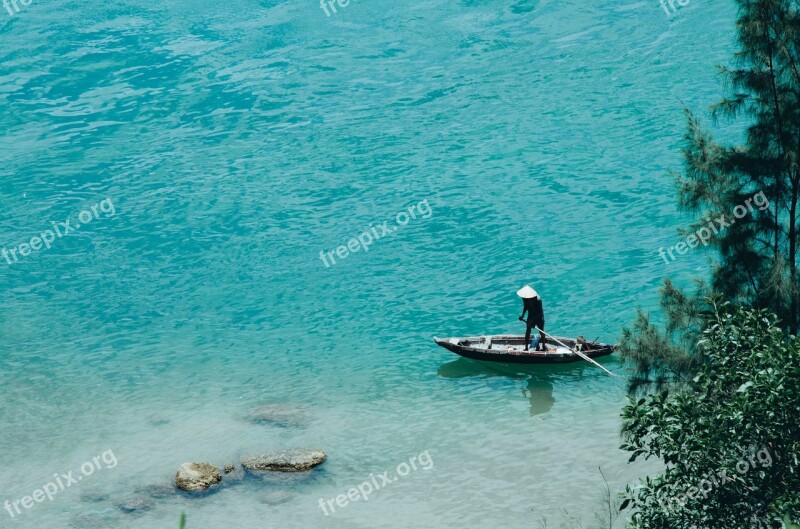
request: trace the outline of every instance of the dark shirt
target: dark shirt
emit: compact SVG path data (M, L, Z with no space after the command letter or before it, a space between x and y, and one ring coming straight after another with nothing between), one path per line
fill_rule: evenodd
M528 314L527 322L533 324L544 324L544 319L543 306L541 298L528 298L523 300L523 309L522 318L524 319L526 311Z

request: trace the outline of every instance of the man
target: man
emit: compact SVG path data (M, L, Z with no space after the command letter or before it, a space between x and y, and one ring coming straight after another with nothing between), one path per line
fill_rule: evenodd
M541 297L534 289L527 285L517 291L517 295L523 300L523 313L518 319L527 323L524 350L528 351L530 342L531 330L535 327L540 330L540 338L535 350L540 350L545 351L546 339L543 332L545 322ZM528 315L527 321L525 318L526 312Z

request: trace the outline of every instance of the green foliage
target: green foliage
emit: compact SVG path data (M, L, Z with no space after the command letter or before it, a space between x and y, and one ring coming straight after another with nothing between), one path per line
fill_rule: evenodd
M748 125L746 143L740 146L723 146L716 144L689 113L688 147L685 152L686 174L678 180L680 203L692 212L700 212L704 207L713 215L730 212L754 193L761 191L769 201L769 207L751 212L748 220L731 226L714 241L721 258L714 271L712 287L730 300L743 300L756 307L765 307L776 313L792 333L796 333L800 322L797 269L798 213L800 206L800 64L800 16L796 0L738 0L740 8L737 30L740 48L734 67L721 67L720 71L732 94L711 108L715 116L745 117Z
M691 111L687 109L683 172L676 175L679 205L697 219L681 232L691 234L723 215L732 220L735 209L749 204L746 216L711 237L710 246L714 252L709 284L699 296L678 295L671 283L665 282L662 303L668 328L661 330L644 314L639 314L632 328L624 332L622 354L636 369L634 389L653 381L658 386L681 380L701 361L692 345L698 337L694 318L706 309L701 300L713 291L724 300L754 308L766 308L777 315L788 332L796 335L800 326L800 282L797 259L800 222L800 15L798 0L737 0L739 7L737 30L739 49L731 66L719 67L730 94L711 107L713 119L739 120L746 128L745 142L740 145L724 145L717 142ZM753 196L760 196L756 205Z
M727 304L706 319L699 346L705 358L696 375L678 388L650 394L635 402L631 400L624 410L623 449L632 452L631 460L657 458L665 464L664 474L643 480L639 489L627 488L622 508L633 509L631 529L679 529L779 527L784 516L800 520L800 391L800 343L796 337L787 338L777 324L777 319L766 311L735 309Z
M696 293L692 296L688 296L667 278L661 290L661 302L666 318L666 323L663 329L651 322L650 316L639 310L632 328L623 328L619 350L622 357L634 366L635 370L630 380L629 388L633 393L643 389L652 389L661 390L668 386L684 382L691 377L696 370L702 358L702 351L697 345L697 339L703 318L713 312L714 298L703 297L709 295L708 287L701 282L697 282Z

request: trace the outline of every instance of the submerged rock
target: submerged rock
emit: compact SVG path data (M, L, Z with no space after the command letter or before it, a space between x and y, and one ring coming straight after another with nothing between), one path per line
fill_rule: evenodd
M243 480L245 476L244 469L240 465L229 464L224 466L224 474L223 478L225 482L238 481Z
M75 516L69 521L69 526L75 529L104 529L115 525L114 520L105 514L97 513L83 513Z
M307 425L311 420L311 415L307 407L289 404L271 404L258 407L245 417L250 421L259 424L265 424L286 427L298 427Z
M294 490L300 487L307 487L319 480L321 472L307 471L286 472L274 471L260 471L249 474L260 480L270 489Z
M165 425L169 423L170 419L158 414L153 414L147 417L147 422L152 426L157 427Z
M80 501L88 503L97 503L102 502L108 500L109 495L101 491L94 489L83 491L80 495Z
M282 504L287 502L291 500L293 496L291 493L284 491L276 491L266 495L261 501L261 503L272 506Z
M326 454L322 450L312 449L292 449L265 453L244 457L241 462L246 469L252 472L277 471L280 472L300 472L309 470L323 463L327 458Z
M154 507L155 503L151 498L144 496L134 496L126 500L117 504L117 507L122 511L129 514L139 514L149 510Z
M222 475L217 467L208 463L185 463L179 467L174 482L179 489L189 492L196 492L206 490L222 481Z
M165 481L166 482L156 483L136 488L134 492L139 495L148 496L155 499L161 499L174 496L176 493L172 484Z

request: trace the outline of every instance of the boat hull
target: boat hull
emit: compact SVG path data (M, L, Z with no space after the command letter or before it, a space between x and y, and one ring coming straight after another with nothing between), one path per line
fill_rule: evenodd
M433 338L436 344L463 357L474 360L512 364L553 364L586 361L572 351L576 344L576 339L562 337L552 337L548 339L548 345L555 344L557 340L567 347L560 346L552 347L547 352L527 351L522 351L525 336L509 335L499 335L495 336L487 336L460 338ZM612 354L615 349L615 345L596 343L588 344L588 349L580 351L586 356L594 359Z

